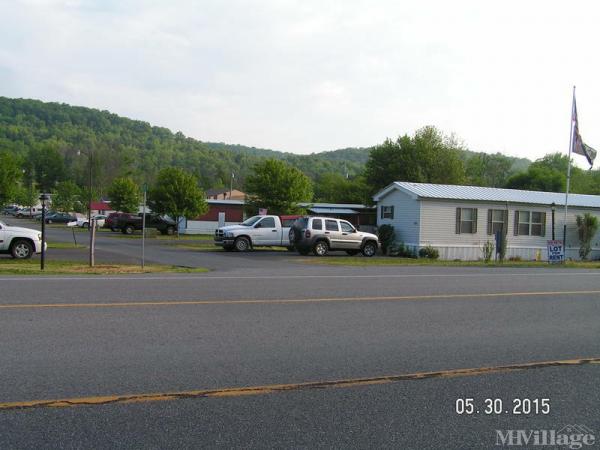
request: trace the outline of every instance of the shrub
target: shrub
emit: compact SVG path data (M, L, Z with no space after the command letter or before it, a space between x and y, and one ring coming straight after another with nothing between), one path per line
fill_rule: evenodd
M395 231L393 226L386 224L380 226L378 230L378 235L382 250L383 254L387 254L390 247L393 243L395 239Z
M517 255L518 256L511 256L509 259L509 261L513 261L516 262L522 261L522 258L521 257Z
M408 247L402 242L394 242L390 245L388 255L397 257L416 258L416 254L412 249Z
M486 263L490 262L491 258L492 260L493 252L495 247L493 243L489 241L487 241L483 246L482 248L483 258Z
M582 216L578 215L576 217L576 221L578 229L578 234L580 245L579 254L582 260L586 259L591 251L591 242L598 229L598 218L590 213L586 213Z
M419 257L422 257L430 259L434 259L434 260L439 258L439 251L431 246L429 245L425 247L424 247L419 250Z

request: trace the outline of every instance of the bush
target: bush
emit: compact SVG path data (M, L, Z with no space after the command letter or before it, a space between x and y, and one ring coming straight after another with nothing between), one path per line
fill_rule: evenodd
M578 229L578 234L580 245L579 254L582 260L585 260L591 251L591 242L598 229L598 218L590 213L586 213L582 216L578 215L576 217L576 221Z
M382 250L383 254L387 254L390 247L394 242L395 238L395 234L394 227L390 225L386 224L380 226L378 230L378 235Z
M518 256L511 256L509 259L509 261L513 261L516 262L522 261L522 258L521 257L517 255Z
M493 252L495 247L493 243L489 241L487 241L483 246L482 248L483 258L486 263L490 262L491 258L492 260Z
M412 249L408 247L402 242L395 242L390 245L388 255L391 256L398 257L415 258L417 257L415 253Z
M424 247L419 250L419 257L422 257L430 259L434 259L434 260L439 258L439 251L431 246L429 245L425 247Z

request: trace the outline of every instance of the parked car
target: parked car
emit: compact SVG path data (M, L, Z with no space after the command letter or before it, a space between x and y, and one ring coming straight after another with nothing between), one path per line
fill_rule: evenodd
M327 217L304 217L296 220L289 232L289 240L302 255L308 255L311 251L317 256L324 256L331 250L341 250L350 255L355 255L360 252L365 256L370 257L376 254L379 246L378 237L373 234L359 231L350 223L344 220Z
M68 224L70 226L75 226L83 228L89 228L89 221L87 216L78 216L75 221ZM99 214L92 217L95 221L97 227L104 227L107 216Z
M141 214L120 213L113 217L111 227L115 228L126 234L132 234L137 230L142 230L143 222L143 215ZM154 228L164 235L171 235L175 233L177 224L174 220L167 216L163 216L155 214L146 214L146 228Z
M116 221L119 215L124 213L113 212L111 213L109 213L109 214L105 220L103 227L103 228L107 228L114 232L118 231L118 229L116 225Z
M12 215L17 212L20 208L19 206L15 205L9 205L5 207L4 207L2 211L3 214L6 215Z
M35 253L40 253L42 248L41 233L36 230L26 228L10 226L0 220L0 253L10 253L13 258L22 259L28 259Z
M54 223L66 223L74 221L78 220L77 219L77 217L71 214L67 213L57 212L58 213L51 214L45 217L45 222L49 224Z
M29 208L22 208L17 211L13 215L18 218L31 217L39 213L41 213L41 208L31 207Z
M293 251L293 247L289 241L289 234L290 226L299 216L258 215L250 218L240 224L221 227L215 231L214 240L215 245L221 246L228 251L234 250L241 251L246 251L259 246L283 246Z

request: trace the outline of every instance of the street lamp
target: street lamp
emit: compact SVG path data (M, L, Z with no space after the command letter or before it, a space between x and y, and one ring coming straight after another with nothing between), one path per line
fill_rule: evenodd
M88 178L88 227L90 234L89 257L89 266L92 267L94 266L94 225L91 218L92 200L92 166L93 154L91 151L88 153L81 150L77 150L77 154L78 156L82 154L87 156L88 158L89 177Z
M41 232L41 254L40 269L43 271L45 267L45 252L46 242L45 233L46 211L46 203L50 198L48 194L42 193L39 198L42 204L42 214L41 221L42 219Z
M555 213L556 205L553 201L551 205L552 217L552 240L555 240Z

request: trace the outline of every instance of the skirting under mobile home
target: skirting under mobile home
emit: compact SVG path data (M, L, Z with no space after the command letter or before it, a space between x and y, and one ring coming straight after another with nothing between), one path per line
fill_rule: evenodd
M394 182L375 195L374 199L377 203L377 225L389 224L395 228L396 240L415 250L428 246L438 249L441 259L477 260L483 257L483 246L488 242L495 243L496 230L504 233L507 240L507 258L518 257L524 260L547 259L547 241L551 239L554 227L556 239L562 240L563 236L565 194L544 192L464 186L444 185L403 182ZM588 212L600 217L600 196L571 194L569 198L567 221L566 258L579 259L579 242L575 216ZM592 239L592 251L588 258L600 259L600 232Z

